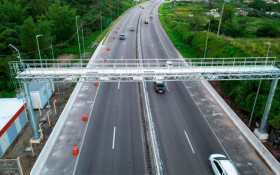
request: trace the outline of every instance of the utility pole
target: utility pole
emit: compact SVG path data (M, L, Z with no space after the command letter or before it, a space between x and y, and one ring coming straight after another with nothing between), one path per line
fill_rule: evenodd
M207 48L208 44L208 40L210 28L210 19L209 22L208 28L206 41L204 53L204 59L206 56Z
M78 40L79 50L79 54L81 60L81 50L80 46L79 35L78 24L78 20L79 16L76 16L76 22L77 34Z
M118 1L118 17L119 15L119 0Z
M42 69L42 61L40 51L38 39L39 37L44 36L42 34L40 35L36 35L37 46L38 48L39 55L41 66Z
M220 29L222 18L223 13L225 4L225 0L224 1L221 13L221 17L220 17L218 29L217 36L219 36Z
M51 49L53 61L53 66L55 67L54 55L52 43L51 45Z
M102 17L102 12L100 10L100 15L101 27L101 34L103 30L102 24L103 26Z

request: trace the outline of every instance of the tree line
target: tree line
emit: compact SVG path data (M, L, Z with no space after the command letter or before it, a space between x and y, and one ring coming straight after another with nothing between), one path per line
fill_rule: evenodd
M127 9L133 5L133 1L129 0L1 0L0 5L0 87L0 97L10 97L14 96L14 89L8 67L8 62L12 60L16 60L17 52L8 46L10 44L14 45L21 53L23 59L38 59L38 52L36 40L36 35L41 34L44 36L39 38L39 44L42 51L42 58L50 58L51 54L50 45L56 46L60 48L64 48L77 43L76 36L76 16L79 16L78 21L78 25L80 28L82 22L85 35L98 31L101 27L106 28L110 23Z

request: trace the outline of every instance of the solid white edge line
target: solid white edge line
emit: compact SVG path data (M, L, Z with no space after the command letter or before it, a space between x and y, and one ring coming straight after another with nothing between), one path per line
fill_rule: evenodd
M82 150L85 137L88 130L88 126L91 118L92 118L94 117L90 117L92 113L95 103L97 95L98 95L99 88L101 85L101 81L97 89L94 99L92 108L89 115L89 119L87 123L85 131L83 137L80 149L80 153L78 155L75 165L73 172L73 175L75 174L77 167L77 163L78 165L80 155Z
M120 88L120 80L118 83L118 91Z
M200 112L202 115L207 124L212 132L216 138L218 142L221 146L228 158L231 159L229 155L219 139L215 133L211 126L202 112L198 106L196 105L197 107ZM194 102L196 104L196 103L194 99L191 94L187 88L187 87L184 82L182 82L184 85L186 89L190 95Z
M190 146L193 153L194 155L195 153L195 152L192 145L190 140L185 130L184 131L185 135L188 141Z
M116 127L114 126L113 138L112 145L112 149L114 149L115 145L115 137Z

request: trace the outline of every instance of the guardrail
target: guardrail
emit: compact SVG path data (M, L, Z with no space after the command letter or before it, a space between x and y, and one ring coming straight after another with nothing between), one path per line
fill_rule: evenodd
M279 61L277 61L275 57L245 57L243 58L206 58L202 60L201 58L190 58L186 59L188 62L183 61L183 59L142 59L144 60L138 59L97 59L92 63L88 64L90 60L91 59L55 59L57 60L49 59L42 59L44 60L32 59L24 60L20 63L19 61L13 61L9 63L11 68L21 71L27 68L33 68L37 69L48 68L53 68L57 69L64 68L84 68L88 65L91 68L101 68L116 67L120 68L121 67L125 68L130 67L141 67L160 68L165 67L166 62L169 61L174 65L170 66L175 68L196 67L225 67L256 66L263 66L265 67L270 66L276 67L279 65Z

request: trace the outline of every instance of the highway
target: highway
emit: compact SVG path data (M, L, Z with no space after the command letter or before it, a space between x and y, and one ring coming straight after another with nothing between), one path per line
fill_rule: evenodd
M100 83L99 89L94 106L85 135L78 161L74 170L74 174L147 174L146 171L144 148L143 134L140 114L138 92L139 90L136 83ZM129 26L137 26L137 22L141 11L136 6L126 14L120 23L122 23L121 27L113 44L110 52L107 58L112 59L135 59L136 55L136 32L129 31ZM125 34L126 38L125 40L119 40L118 38L119 34Z
M158 137L161 154L161 158L163 162L164 174L209 174L211 170L208 164L207 159L213 152L225 154L225 153L221 146L211 131L199 110L184 85L185 82L166 82L167 92L163 94L156 94L152 83L148 83L147 90L149 92L149 96L153 118L156 125L156 130ZM143 24L141 30L141 38L143 54L143 58L155 58L159 59L174 58L179 58L179 56L172 44L168 42L168 39L159 34L158 24L160 23L157 17L157 9L159 5L149 7L143 17L143 18L148 20L151 13L155 18L150 19L150 24L148 25Z
M77 175L92 174L121 174L151 174L150 167L147 156L147 142L145 138L143 115L141 91L137 83L102 83L97 87L89 83L84 83L72 108L59 136L46 159L40 174L73 174ZM207 111L198 107L193 97L194 92L190 92L189 88L194 85L201 86L191 82L165 82L166 90L164 94L156 93L152 82L148 82L146 90L150 106L158 144L163 174L178 175L184 174L199 175L213 174L207 160L210 154L220 153L230 157L234 157L234 161L243 162L238 166L245 167L247 174L271 174L262 161L250 146L245 145L245 142L239 143L234 143L229 139L219 138L216 134L217 128L222 130L223 126L211 128L216 121L208 122L202 111ZM105 55L107 59L137 59L137 50L142 53L142 59L153 59L182 58L162 28L158 15L158 9L162 0L143 3L144 9L137 6L129 10L116 25L111 32L97 58L103 60ZM78 143L80 154L76 157L71 154L71 147L73 143ZM86 111L90 119L85 123L75 116L81 115L81 111ZM241 136L233 127L228 125L231 133L237 142ZM137 32L140 36L141 49L137 47ZM239 147L243 148L249 156L236 151ZM125 34L126 40L119 40L119 34ZM129 26L134 26L135 32L129 31ZM141 30L136 32L138 21ZM106 51L106 46L110 46L110 52ZM201 87L191 90L198 92ZM144 24L144 20L149 20L149 24ZM117 37L114 41L113 34ZM152 14L153 19L149 19ZM100 66L109 66L105 64ZM231 143L234 148L230 147Z
M229 156L225 149L218 139L195 103L187 88L192 82L165 82L166 86L166 92L163 94L157 94L152 83L147 83L147 90L149 97L153 119L155 124L158 142L162 162L163 174L189 174L196 175L205 174L211 174L212 172L207 160L209 156L214 153L220 153ZM144 13L142 21L146 19L150 21L148 25L142 22L141 27L141 38L143 59L155 58L156 59L177 58L181 57L161 26L158 16L158 9L161 1L157 1L148 7ZM149 15L153 15L154 19L149 19Z

